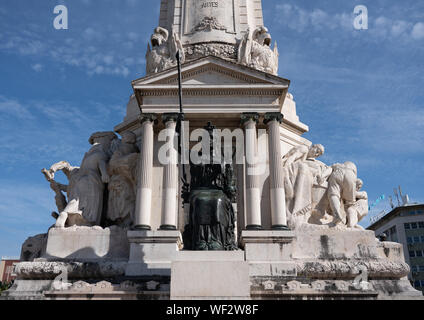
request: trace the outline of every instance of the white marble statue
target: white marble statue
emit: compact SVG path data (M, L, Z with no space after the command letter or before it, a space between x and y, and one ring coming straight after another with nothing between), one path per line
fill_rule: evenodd
M356 200L357 184L357 168L355 164L351 162L346 162L343 164L336 164L332 166L333 170L328 182L328 190L327 192L331 211L334 217L334 224L340 224L347 225L347 208L355 204Z
M322 145L314 145L309 148L301 144L291 149L282 159L285 176L284 184L286 193L286 202L290 228L295 228L304 223L323 225L340 226L349 228L362 229L358 224L368 213L368 197L366 192L360 191L363 185L363 181L357 178L357 169L355 164L351 162L329 166L316 159L324 154L325 150Z
M363 182L361 179L357 179L356 186L356 200L354 204L348 206L347 211L347 226L350 228L356 228L362 230L365 229L357 224L368 214L369 210L368 195L366 191L361 191L363 186Z
M318 186L320 190L325 188L320 187L323 182L330 175L331 171L326 165L316 159L324 154L325 150L322 145L314 145L309 148L303 145L293 147L282 159L285 173L285 183L284 183L286 194L287 211L290 218L290 223L292 227L299 224L307 222L311 216L315 203L319 202L318 198L322 192L318 192L313 188Z
M125 227L130 226L134 221L134 215L136 199L136 174L137 160L139 155L139 151L136 145L136 135L132 132L126 132L122 134L122 138L117 149L113 154L108 165L108 173L111 178L108 187L108 200L107 217L108 223Z
M173 33L169 38L169 31L161 27L157 27L154 31L154 33L151 37L151 43L152 47L151 49L149 43L146 55L146 73L149 74L160 72L169 68L176 66L177 62L176 54L179 50L181 54L181 62L183 63L185 60L185 56L182 44L177 34Z
M67 192L68 197L65 208L60 213L56 222L55 227L62 228L75 225L82 226L96 226L100 225L103 207L103 199L105 184L109 183L110 177L107 171L107 164L109 160L113 143L117 138L113 132L99 132L92 135L89 140L92 147L85 155L80 167L72 167L68 162L64 161L55 164L48 170L43 169L43 173L53 182L56 171L63 171L69 181L69 186L60 185L60 189ZM62 203L58 208L64 205L66 203Z
M277 75L278 72L279 56L278 50L276 42L272 51L271 46L271 36L269 33L267 28L262 26L258 28L252 33L249 30L242 39L239 47L238 62L244 65L254 68L258 70Z

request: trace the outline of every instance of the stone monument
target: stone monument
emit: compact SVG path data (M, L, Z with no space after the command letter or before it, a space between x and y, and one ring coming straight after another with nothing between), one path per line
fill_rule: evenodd
M368 197L355 164L351 162L329 165L317 159L325 153L324 146L312 143L301 136L310 129L298 117L293 96L288 92L290 81L278 76L279 53L263 21L261 0L161 0L159 25L153 32L146 54L146 76L132 82L134 93L130 98L125 118L110 132L95 133L88 141L93 145L77 168L64 161L42 171L54 192L57 206L56 221L46 234L29 238L23 245L21 263L16 266L17 281L3 297L9 299L353 299L420 299L423 295L412 288L407 278L409 267L405 262L401 244L380 242L372 231L364 231L357 223L368 213ZM69 185L61 185L53 177L59 169L69 178ZM198 141L207 146L198 153ZM185 114L180 110L181 92Z

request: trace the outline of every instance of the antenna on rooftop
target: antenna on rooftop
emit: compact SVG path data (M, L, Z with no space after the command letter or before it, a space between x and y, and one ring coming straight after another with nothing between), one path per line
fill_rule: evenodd
M399 194L402 201L402 206L404 206L408 204L409 202L409 197L406 193L406 195L403 195L402 190L400 185L399 188Z
M395 187L394 190L394 195L396 196L398 204L398 208L399 207L401 206L399 197L398 192L398 191Z
M389 198L391 209L394 209L395 207L393 203L393 199L392 196L389 196Z

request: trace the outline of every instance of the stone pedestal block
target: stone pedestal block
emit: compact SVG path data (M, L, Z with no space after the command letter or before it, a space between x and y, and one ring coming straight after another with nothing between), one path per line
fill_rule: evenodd
M130 243L130 256L126 270L126 276L171 276L171 263L175 258L182 246L182 237L180 231L128 231L128 239Z
M241 240L245 250L245 258L249 263L249 275L252 277L294 277L297 275L295 262L291 259L293 249L292 244L295 234L291 231L275 231L243 231Z
M241 300L250 299L249 265L244 260L244 255L242 251L236 252L210 252L181 252L177 254L176 259L172 264L171 289L171 299L176 300L209 300L222 299Z
M291 231L243 231L241 238L242 244L245 250L246 260L250 262L265 261L269 261L273 262L278 261L287 261L291 260L292 250L292 244L295 234Z
M129 246L127 236L127 230L118 227L114 227L103 229L99 227L77 227L73 227L64 229L54 228L49 231L48 236L46 251L42 258L49 260L68 260L89 261L102 259L113 260L127 260L129 255Z
M296 238L294 242L293 255L293 259L300 259L339 260L359 259L363 260L378 259L379 255L375 233L372 231L352 231L340 230L326 226L318 226L305 224L296 229Z

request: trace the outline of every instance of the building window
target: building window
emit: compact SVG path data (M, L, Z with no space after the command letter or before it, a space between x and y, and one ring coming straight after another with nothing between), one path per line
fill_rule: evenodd
M422 281L418 280L414 282L414 287L417 288L421 287L421 282Z
M424 272L424 266L419 266L419 272Z
M424 236L421 236L421 242L424 243Z
M409 244L413 244L413 238L411 237L407 237L407 243Z
M419 227L420 229L424 229L424 222L419 222Z
M409 223L405 223L404 226L406 230L412 229L411 228Z
M415 223L411 223L411 228L413 229L417 229L418 227L417 223L413 222Z
M418 209L417 214L421 215L424 214L424 211L423 210L419 210Z
M409 255L412 259L413 258L416 256L415 251L409 251Z
M411 269L412 272L418 272L418 266L412 266Z
M415 238L414 236L414 243L420 243L420 237L416 236Z
M422 257L423 256L423 252L421 250L417 250L419 251L416 251L416 256L418 257Z
M424 287L424 280L421 280L421 287Z

